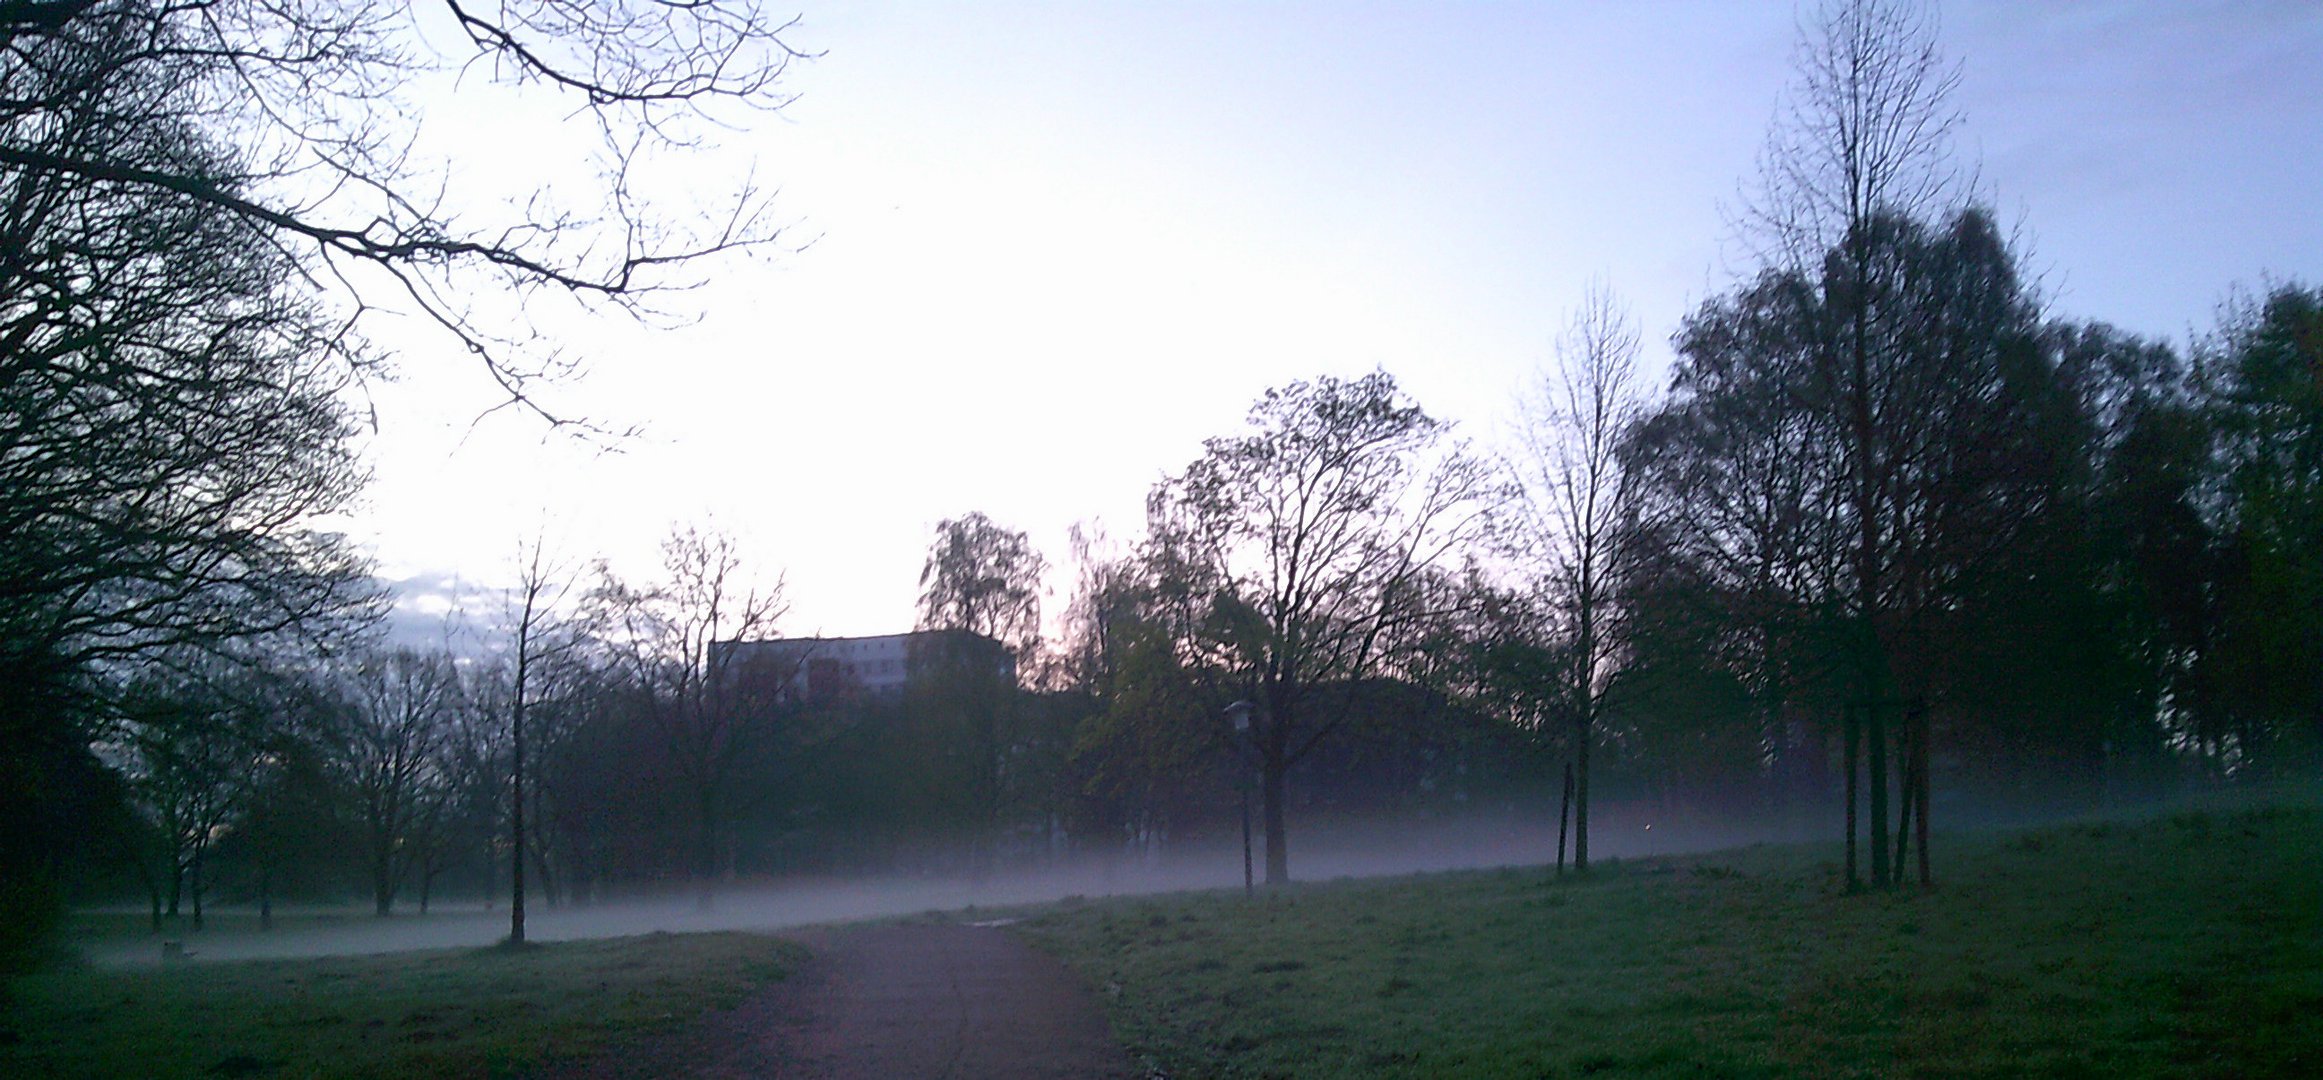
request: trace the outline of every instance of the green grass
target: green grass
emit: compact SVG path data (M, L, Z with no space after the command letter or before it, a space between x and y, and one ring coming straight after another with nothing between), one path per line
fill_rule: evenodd
M615 940L293 961L195 962L142 971L54 970L15 981L0 1012L0 1077L509 1077L604 1048L616 1039L674 1027L705 1011L735 1003L754 986L781 977L800 956L796 946L756 934L648 935Z
M1586 882L1529 869L1302 886L1249 902L1237 892L1064 906L1040 913L1021 927L1102 989L1116 1030L1133 1054L1172 1076L2266 1076L2323 1074L2323 812L2307 806L2182 815L2136 825L2094 824L2025 832L1939 837L1937 892L1845 895L1831 847L1766 848L1599 866Z

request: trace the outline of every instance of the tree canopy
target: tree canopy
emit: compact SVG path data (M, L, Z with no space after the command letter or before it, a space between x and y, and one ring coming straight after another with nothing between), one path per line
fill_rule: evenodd
M342 334L376 311L406 309L430 319L484 365L513 401L532 402L536 379L572 369L564 344L538 336L499 299L511 293L646 313L655 296L693 283L698 259L773 242L764 199L745 175L734 174L722 214L665 213L655 197L677 181L699 190L717 174L704 168L701 133L735 121L728 111L771 110L788 100L780 81L798 54L782 38L791 26L747 0L678 4L539 0L493 5L251 0L11 0L0 7L0 166L35 183L116 188L292 261ZM564 128L594 133L596 165L576 151L553 184L535 170L516 187L495 189L484 175L426 155L415 119L447 95L517 109L520 90L586 122ZM106 98L102 123L90 127L88 92L94 86L135 88Z
M1191 664L1214 672L1258 707L1248 741L1262 773L1269 883L1288 879L1282 784L1287 771L1344 721L1345 712L1311 717L1303 706L1314 687L1395 672L1449 608L1446 578L1458 572L1503 494L1490 467L1449 440L1450 424L1431 417L1401 393L1390 375L1377 372L1352 381L1325 377L1268 390L1248 412L1248 434L1206 440L1204 455L1155 488L1149 499L1150 556L1156 577L1191 602L1177 642Z

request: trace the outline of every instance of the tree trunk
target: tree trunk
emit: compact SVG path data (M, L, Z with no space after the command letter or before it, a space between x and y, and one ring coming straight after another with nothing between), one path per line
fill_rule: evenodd
M1246 897L1252 893L1254 884L1250 793L1246 778L1238 784L1240 797L1243 865Z
M1871 846L1871 875L1876 887L1885 888L1892 884L1890 852L1886 833L1889 805L1887 734L1881 709L1876 700L1867 709L1865 729L1869 794L1869 825L1866 836Z
M511 830L512 834L510 912L510 944L521 945L526 940L525 877L526 840L525 825L525 718L530 656L531 598L528 594L524 619L519 625L513 699L511 703L512 769Z
M1575 782L1573 764L1569 759L1565 764L1563 772L1563 784L1559 820L1559 829L1556 853L1556 872L1560 876L1564 873L1568 838L1567 830L1572 810Z
M1878 433L1874 418L1869 358L1870 289L1868 216L1872 207L1850 205L1847 243L1851 253L1852 293L1850 297L1852 381L1848 389L1855 481L1852 500L1857 520L1855 586L1862 624L1861 689L1864 699L1863 736L1868 743L1869 825L1866 836L1871 845L1871 876L1877 888L1890 884L1886 830L1888 793L1886 734L1880 699L1885 690L1886 665L1877 625L1881 607L1881 504L1878 471Z
M1917 708L1914 720L1916 731L1915 749L1917 758L1914 772L1916 797L1917 863L1919 883L1923 889L1932 887L1929 848L1929 817L1932 763L1932 719L1924 705Z
M1285 782L1288 766L1277 754L1264 763L1262 771L1262 807L1266 844L1266 883L1270 886L1288 885L1287 838L1285 823Z
M698 890L697 907L705 912L714 906L713 892L717 869L715 828L716 820L715 795L706 784L698 797L698 825L695 875Z
M1586 873L1589 866L1590 751L1598 701L1595 695L1595 666L1597 598L1593 579L1592 552L1586 545L1582 548L1580 593L1578 599L1578 652L1574 687L1580 708L1576 718L1574 866L1576 873Z
M391 913L393 894L393 885L389 858L384 855L375 854L372 868L375 908L375 916L386 917Z
M159 882L149 861L141 856L133 859L140 880L148 893L150 906L151 928L153 933L160 934L163 928L163 904L162 893Z
M197 847L193 862L191 888L193 907L193 926L196 931L204 929L203 884L202 880L204 857L204 849Z
M1586 705L1579 725L1575 756L1574 787L1574 867L1575 873L1586 873L1589 867L1590 752L1590 744L1592 740L1591 720Z
M551 846L549 842L542 840L536 835L534 844L530 845L532 862L530 881L534 883L537 893L548 908L554 910L562 906L566 897L566 891L547 856ZM533 818L537 822L542 819L537 807Z
M1911 714L1907 713L1899 733L1900 781L1898 795L1898 820L1895 837L1891 885L1900 886L1904 876L1910 838L1914 820L1917 758L1915 725Z
M1856 706L1843 706L1845 780L1844 785L1845 807L1844 817L1846 886L1850 893L1861 888L1857 845L1858 827L1857 817L1859 762L1861 734L1860 718Z

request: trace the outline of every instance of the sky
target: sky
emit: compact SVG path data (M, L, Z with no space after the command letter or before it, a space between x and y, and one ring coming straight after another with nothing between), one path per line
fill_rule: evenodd
M1753 269L1729 222L1790 77L1792 4L1703 2L1414 4L820 3L802 9L790 43L821 55L792 69L790 106L720 136L715 157L753 162L787 228L781 253L719 265L674 326L595 320L551 327L589 367L550 392L556 408L639 434L607 447L501 411L475 364L438 336L388 334L403 378L371 389L373 485L348 525L391 580L409 581L405 622L434 617L455 601L492 605L520 539L539 535L573 564L603 557L625 576L649 579L672 524L716 527L737 538L762 584L783 581L786 635L887 633L910 628L920 568L937 522L976 510L1029 535L1054 565L1052 613L1068 601L1068 529L1082 522L1125 544L1139 534L1147 489L1200 454L1204 437L1233 434L1258 394L1295 379L1388 370L1421 405L1485 446L1506 439L1519 392L1554 360L1553 341L1592 280L1603 280L1635 312L1656 386L1681 318ZM1942 9L1945 52L1961 64L1959 154L2019 241L2055 316L2098 320L2182 344L2208 327L2231 289L2323 275L2323 4L1952 2ZM441 145L507 148L509 119L455 106L430 109L424 123ZM479 148L461 169L519 169Z

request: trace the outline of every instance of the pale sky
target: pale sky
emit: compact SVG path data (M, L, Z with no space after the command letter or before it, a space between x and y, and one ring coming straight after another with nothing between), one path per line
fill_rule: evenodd
M1591 277L1604 277L1637 313L1657 385L1682 314L1747 271L1725 224L1789 78L1791 3L1378 4L814 3L791 41L824 56L793 69L795 104L727 137L722 155L754 158L803 250L719 267L715 283L685 299L699 323L661 331L599 321L560 329L591 370L553 395L558 407L645 432L608 455L511 413L471 423L494 400L469 361L438 337L395 338L404 381L376 390L375 481L354 527L390 578L455 573L471 583L505 581L516 540L541 528L574 559L604 556L643 576L672 522L715 523L788 582L787 634L874 634L909 628L921 563L936 521L978 509L1031 537L1060 566L1076 520L1134 539L1149 486L1198 455L1203 437L1232 433L1258 393L1296 378L1387 369L1430 411L1492 441ZM2291 3L1948 3L1945 49L1963 64L1961 150L2005 220L2019 226L2054 311L2184 343L2233 287L2323 273L2323 4ZM503 140L506 126L448 109L426 121L440 139Z

